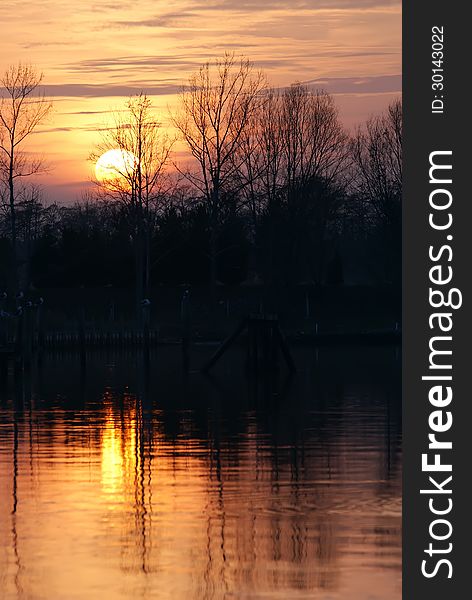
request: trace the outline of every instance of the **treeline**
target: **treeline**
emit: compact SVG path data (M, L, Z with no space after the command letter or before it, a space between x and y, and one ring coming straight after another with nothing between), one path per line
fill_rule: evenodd
M193 161L177 165L172 152L173 141L160 133L160 125L145 94L129 100L126 112L117 117L93 153L94 160L108 150L117 148L136 159L116 168L115 175L97 187L97 192L73 206L47 205L36 187L17 187L13 195L3 175L3 210L0 222L0 277L6 286L12 266L22 264L21 279L37 287L135 285L138 304L153 284L263 282L289 285L304 282L335 285L351 279L400 285L402 124L401 101L394 101L383 113L372 117L352 135L344 130L332 95L300 84L281 90L269 89L262 73L255 71L249 61L228 56L222 60L204 65L182 90L179 110L171 116L180 140L185 143Z

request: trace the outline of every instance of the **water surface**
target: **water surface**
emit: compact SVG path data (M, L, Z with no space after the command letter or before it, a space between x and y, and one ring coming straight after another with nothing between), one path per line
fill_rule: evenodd
M0 598L7 600L116 600L126 599L219 600L228 599L400 600L401 594L401 426L398 352L394 349L298 350L295 357L300 371L291 379L282 370L278 376L258 381L245 376L241 357L235 353L208 378L196 372L182 373L179 349L162 348L152 355L149 367L136 354L90 354L85 371L75 355L48 355L40 368L0 392ZM202 363L210 348L193 352L192 369Z

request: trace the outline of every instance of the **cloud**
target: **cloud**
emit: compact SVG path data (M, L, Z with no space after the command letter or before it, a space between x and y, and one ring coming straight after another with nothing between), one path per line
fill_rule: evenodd
M169 27L177 25L179 21L197 18L202 18L198 13L187 10L182 10L158 15L154 17L137 20L123 20L115 21L114 25L126 27Z
M276 58L263 58L257 59L256 63L259 68L268 69L275 69L283 67L290 67L295 70L308 70L307 63L307 59L313 59L313 64L316 64L315 61L320 59L357 58L395 56L398 52L375 50L377 49L353 51L345 50L328 49L326 50L317 50L313 52L307 52L303 54L296 53L288 54L282 57Z
M67 41L63 41L53 40L51 41L25 42L20 44L21 48L28 49L45 48L50 47L71 46L73 42Z
M165 68L177 68L180 70L196 69L201 63L200 57L194 54L192 55L176 55L168 56L164 55L120 56L84 60L77 62L63 65L69 72L103 73L105 69L107 72L114 71L132 70L134 72L139 69L140 73L147 70L154 70L158 67Z
M150 79L134 79L127 84L131 92L124 94L131 95L137 93L143 89L148 93L157 95L174 93L180 90L182 82L187 79L188 73L197 70L210 56L202 52L198 53L194 52L187 56L183 55L167 56L120 56L85 60L65 66L71 72L107 74L109 79L123 79L123 73L155 73L159 67L167 69L175 69L183 74L183 79L177 78L164 78L160 77L157 85ZM294 51L271 57L255 57L254 62L258 68L275 69L279 67L298 69L306 68L307 60L311 59L315 61L324 58L357 58L395 56L399 54L400 50L374 48L352 50L334 47L325 49L318 48L310 52L304 52ZM249 48L253 44L228 44L224 43L225 50L237 50ZM80 92L80 96L94 96L93 87L86 85L84 94ZM113 93L113 84L102 86L112 91L100 95L121 95ZM207 46L208 50L216 50L214 46ZM159 90L151 92L151 88Z
M168 95L178 93L181 89L181 85L173 84L154 84L140 87L129 85L85 84L78 83L76 84L56 84L45 86L46 95L50 97L98 98L99 97L129 97L143 92L151 96L156 95Z
M217 0L212 2L200 1L191 5L196 10L208 10L239 11L244 12L255 11L260 12L266 10L288 10L294 13L298 10L355 10L397 7L401 7L401 0L265 0L263 3L259 0Z
M63 112L60 114L67 115L90 115L105 114L109 112L110 111L102 110L94 111L89 110L87 111L81 111Z
M396 75L364 77L328 78L323 78L305 81L304 84L314 88L321 89L333 94L339 94L356 93L360 94L373 93L399 93L402 89L402 78L400 74Z
M54 185L55 188L63 189L81 187L93 187L94 183L89 180L84 179L82 180L71 181L65 182L55 182Z
M401 0L263 0L223 0L205 1L199 0L186 5L179 11L171 11L140 19L129 19L112 21L111 25L116 27L137 28L162 28L182 26L184 22L199 20L205 23L206 15L210 12L221 12L258 13L279 11L284 14L285 18L291 18L296 17L299 11L350 11L383 10L395 8L401 9Z
M55 133L60 132L69 132L74 130L74 128L70 127L54 127L56 128L43 129L39 129L35 131L31 132L34 134Z

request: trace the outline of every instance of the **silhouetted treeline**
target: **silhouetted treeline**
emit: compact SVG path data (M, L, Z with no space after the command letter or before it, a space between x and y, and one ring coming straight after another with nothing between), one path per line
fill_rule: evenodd
M254 74L249 62L228 57L219 63L214 79L209 64L201 68L181 94L182 111L173 120L194 159L193 166L169 165L172 143L159 136L149 100L144 94L128 103L129 116L117 122L97 154L116 146L129 155L137 156L136 143L141 152L127 173L117 173L117 178L73 206L44 203L39 189L33 186L17 189L13 211L6 195L0 216L0 286L8 288L12 265L21 266L23 287L135 286L138 306L153 284L238 284L242 283L339 285L346 283L400 284L401 256L401 103L397 101L349 135L342 126L332 95L298 84L282 90L268 90L260 73Z
M262 210L254 230L247 210L239 208L233 197L227 200L221 220L218 241L218 280L226 285L254 281L255 264L257 269L257 280L270 284L285 284L310 283L336 285L344 283L399 283L399 243L393 229L387 238L388 225L366 214L366 208L357 197L322 180L315 180L295 191L289 201L282 197ZM19 239L29 248L29 279L35 288L95 286L107 285L133 287L135 279L135 269L133 241L129 233L126 210L119 203L87 201L70 206L53 204L44 206L36 197L24 202L18 213ZM209 284L210 262L210 225L205 203L184 188L163 201L153 223L150 248L150 284ZM0 240L0 278L6 282L9 264L10 242L4 233L5 219ZM257 239L255 251L252 246L254 234Z

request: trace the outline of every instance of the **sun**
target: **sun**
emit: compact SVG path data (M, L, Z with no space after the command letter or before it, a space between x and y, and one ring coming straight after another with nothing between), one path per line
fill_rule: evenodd
M118 149L112 149L107 151L98 158L95 167L95 174L98 181L104 185L129 185L129 182L132 177L137 165L137 159L135 155L129 151Z

